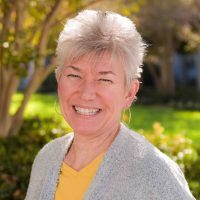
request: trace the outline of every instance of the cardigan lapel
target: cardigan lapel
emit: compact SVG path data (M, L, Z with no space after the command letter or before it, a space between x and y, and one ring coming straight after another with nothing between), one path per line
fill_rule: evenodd
M112 174L116 172L117 168L117 166L120 166L123 161L124 158L119 156L120 155L124 155L119 152L123 151L125 143L124 137L126 137L125 133L128 129L121 123L120 131L119 132L117 136L111 145L108 149L97 171L97 172L84 196L84 200L98 200L103 199L103 197L106 191L106 183L112 175Z
M124 136L125 138L126 136L125 132L128 130L121 122L121 126L118 134L106 153L97 171L97 172L84 196L84 200L97 200L103 199L104 192L106 191L106 185L103 183L106 183L106 180L109 180L109 177L117 170L116 166L119 166L123 159L123 157L119 157L120 153L123 149L123 147L125 144ZM56 191L57 185L59 178L61 166L68 149L70 146L74 136L73 134L72 134L64 136L67 138L65 138L60 146L60 152L56 157L56 159L53 165L49 168L46 176L44 182L43 186L39 200L53 200Z
M56 191L57 185L59 178L61 166L68 149L73 139L73 133L71 134L66 134L68 135L64 136L65 138L62 142L59 147L60 148L59 152L56 156L56 157L54 164L48 169L47 167L48 172L47 172L41 192L39 200L53 200Z

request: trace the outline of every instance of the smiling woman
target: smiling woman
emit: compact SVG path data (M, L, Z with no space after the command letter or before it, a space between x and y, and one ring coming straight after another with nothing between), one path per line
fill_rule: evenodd
M77 136L85 135L94 137L98 135L102 137L109 131L116 133L116 131L119 127L119 122L122 108L127 108L135 96L139 86L138 80L134 80L130 90L126 90L124 69L119 59L113 59L111 63L110 53L106 51L101 53L103 55L99 58L96 58L92 53L82 56L77 60L65 65L66 67L62 70L62 74L58 78L58 93L62 112L65 119L72 127ZM102 149L105 148L103 144ZM92 55L94 59L91 59ZM100 149L98 153L102 151Z
M82 199L89 200L110 199L121 200L147 200L151 199L158 200L194 200L187 183L178 165L152 145L143 137L128 128L120 122L121 111L129 108L136 97L139 87L138 79L141 74L144 51L146 46L131 20L118 14L111 12L85 10L67 22L58 40L57 53L58 65L56 71L56 77L58 85L58 93L61 110L64 119L72 128L74 132L52 141L43 147L34 160L26 200L78 200Z

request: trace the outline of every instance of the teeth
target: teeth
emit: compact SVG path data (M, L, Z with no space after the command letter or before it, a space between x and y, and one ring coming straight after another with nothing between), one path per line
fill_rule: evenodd
M74 105L75 110L79 113L85 115L93 115L97 113L100 109L87 109L75 106Z

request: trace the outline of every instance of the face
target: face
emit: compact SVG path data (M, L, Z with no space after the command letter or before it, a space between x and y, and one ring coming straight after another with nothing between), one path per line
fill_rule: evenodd
M108 132L118 126L119 126L121 113L122 109L126 109L131 105L139 86L138 80L134 81L132 88L127 90L125 86L125 73L123 67L118 59L110 59L110 53L105 52L100 58L95 59L91 59L91 54L82 56L77 60L71 63L66 63L64 68L58 80L58 92L61 110L65 119L73 129L75 133L85 135L96 135Z

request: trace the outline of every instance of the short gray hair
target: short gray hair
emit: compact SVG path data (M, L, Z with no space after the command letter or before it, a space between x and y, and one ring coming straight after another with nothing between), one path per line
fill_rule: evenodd
M57 59L58 65L56 71L56 75L57 77L66 62L70 62L79 58L82 56L93 52L97 55L107 50L113 55L121 59L122 63L125 68L126 81L127 87L131 86L133 80L141 77L143 59L145 51L146 45L143 41L141 36L138 32L133 22L128 18L116 13L109 11L104 11L84 10L78 14L75 18L68 20L64 26L64 28L60 35L58 39L57 50Z

